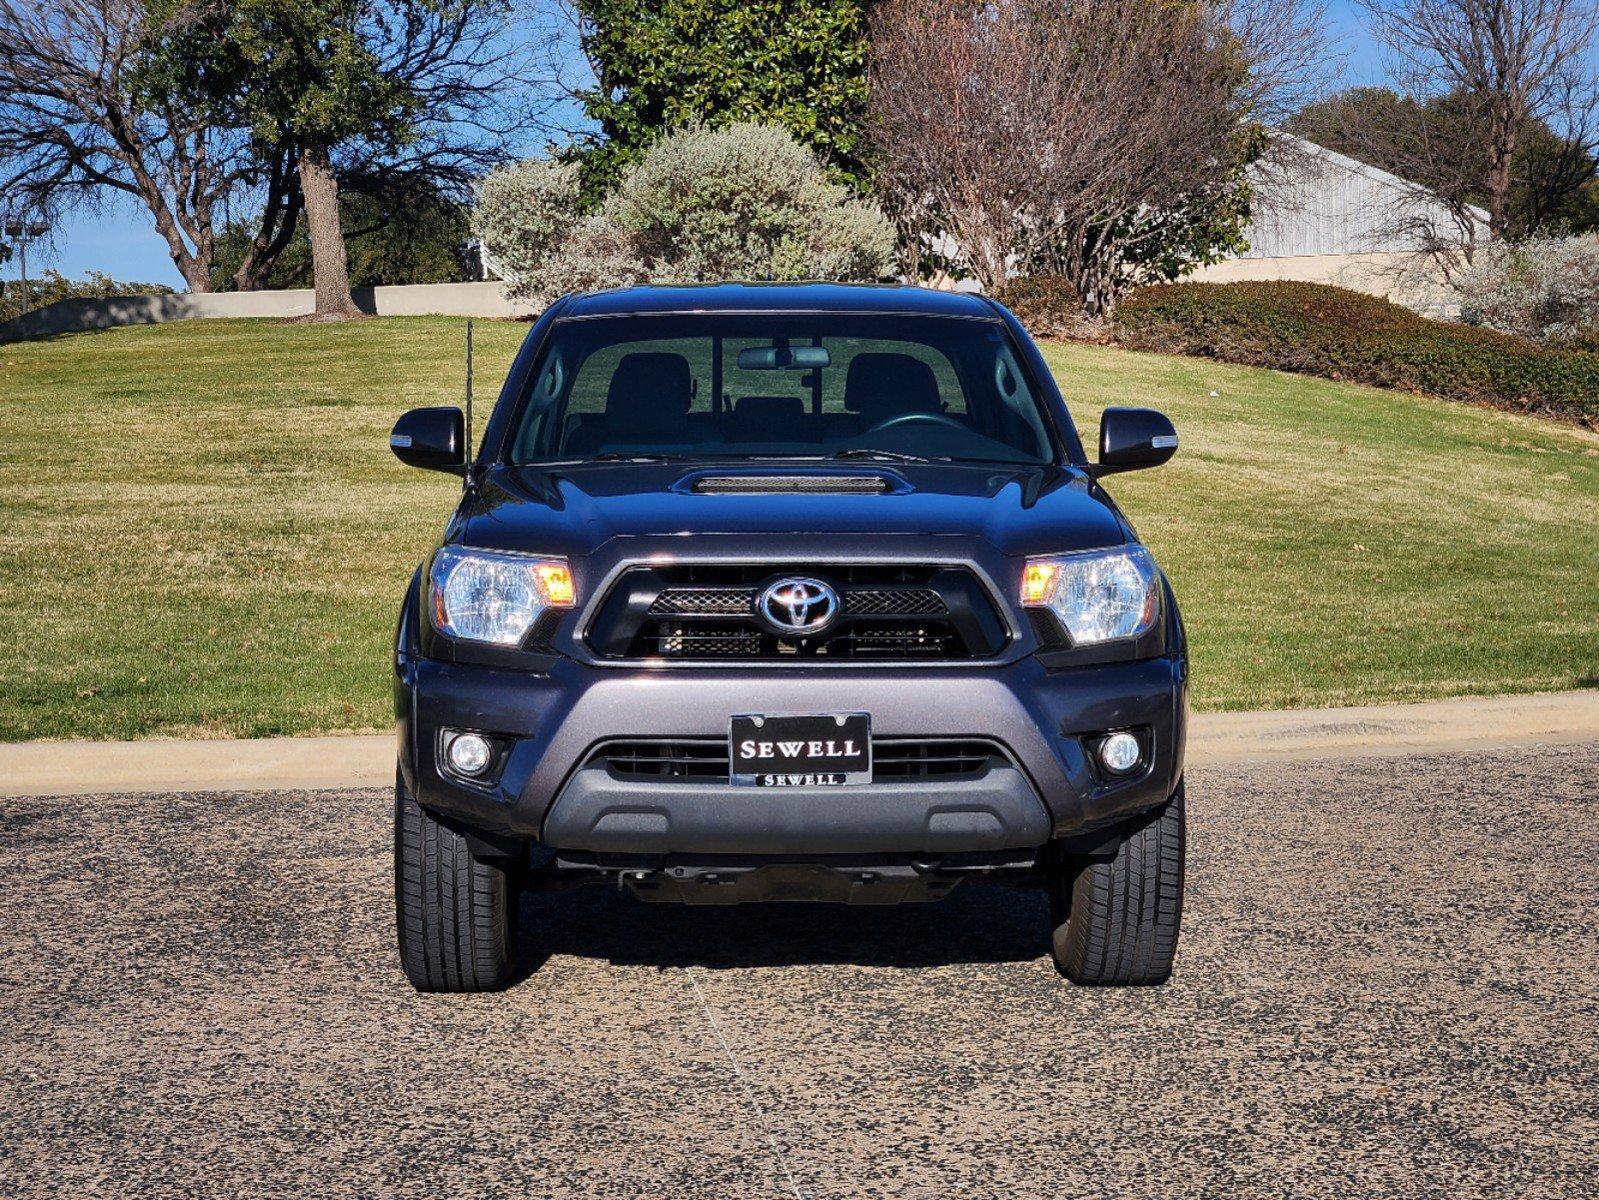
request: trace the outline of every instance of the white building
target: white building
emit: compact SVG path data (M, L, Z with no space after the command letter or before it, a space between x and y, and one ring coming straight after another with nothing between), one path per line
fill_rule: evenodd
M1457 224L1447 208L1421 186L1311 142L1279 132L1292 148L1286 168L1258 181L1254 215L1246 235L1251 248L1240 257L1196 271L1190 278L1207 282L1278 279L1326 283L1415 301L1417 291L1426 291L1426 273L1420 257L1424 244L1417 231L1426 225L1458 236ZM1487 212L1471 210L1479 225L1475 236L1486 234Z

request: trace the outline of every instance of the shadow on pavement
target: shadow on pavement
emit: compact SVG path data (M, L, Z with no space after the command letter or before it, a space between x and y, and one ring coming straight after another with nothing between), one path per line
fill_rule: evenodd
M628 894L601 888L530 895L523 900L519 938L530 975L552 954L607 960L616 965L698 966L711 969L819 964L906 967L1032 961L1048 953L1048 903L1043 893L968 882L940 902L879 907L829 904L756 904L724 907L643 903Z

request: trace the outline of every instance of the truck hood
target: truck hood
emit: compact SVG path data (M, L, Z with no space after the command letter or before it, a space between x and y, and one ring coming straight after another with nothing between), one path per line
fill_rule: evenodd
M1073 468L938 464L613 463L540 467L492 467L480 481L477 497L454 541L485 548L585 558L616 538L666 539L692 535L816 535L980 538L1007 556L1086 550L1125 543L1130 531L1105 493L1081 471ZM767 490L745 481L771 476L825 478L883 490L874 492L810 494ZM756 487L732 494L700 488Z

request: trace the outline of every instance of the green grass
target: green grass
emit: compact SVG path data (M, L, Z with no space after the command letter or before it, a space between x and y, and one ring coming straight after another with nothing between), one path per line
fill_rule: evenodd
M333 326L217 321L115 330L0 347L0 738L260 735L382 728L389 724L387 651L398 594L451 508L458 486L450 477L403 469L385 448L391 420L410 405L457 402L462 386L462 321L393 318ZM1193 640L1195 704L1207 708L1320 705L1579 686L1599 679L1599 437L1562 426L1375 390L1202 361L1058 344L1046 351L1089 441L1105 403L1151 403L1170 412L1183 435L1183 449L1170 466L1109 484L1174 578ZM479 393L489 400L526 326L479 322Z
M1327 706L1599 685L1599 437L1559 423L1275 371L1093 347L1053 346L1046 353L1092 451L1100 409L1108 402L1158 406L1175 420L1183 446L1170 464L1153 471L1110 478L1105 482L1168 571L1180 598L1193 649L1193 700L1202 709Z

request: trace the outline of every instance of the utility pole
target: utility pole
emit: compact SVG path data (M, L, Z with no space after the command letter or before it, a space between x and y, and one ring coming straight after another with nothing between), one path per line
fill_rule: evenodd
M5 238L12 242L18 253L21 294L21 314L26 315L30 310L30 296L26 268L26 249L29 242L45 236L49 231L48 224L41 222L28 222L14 216L6 216L4 223Z

